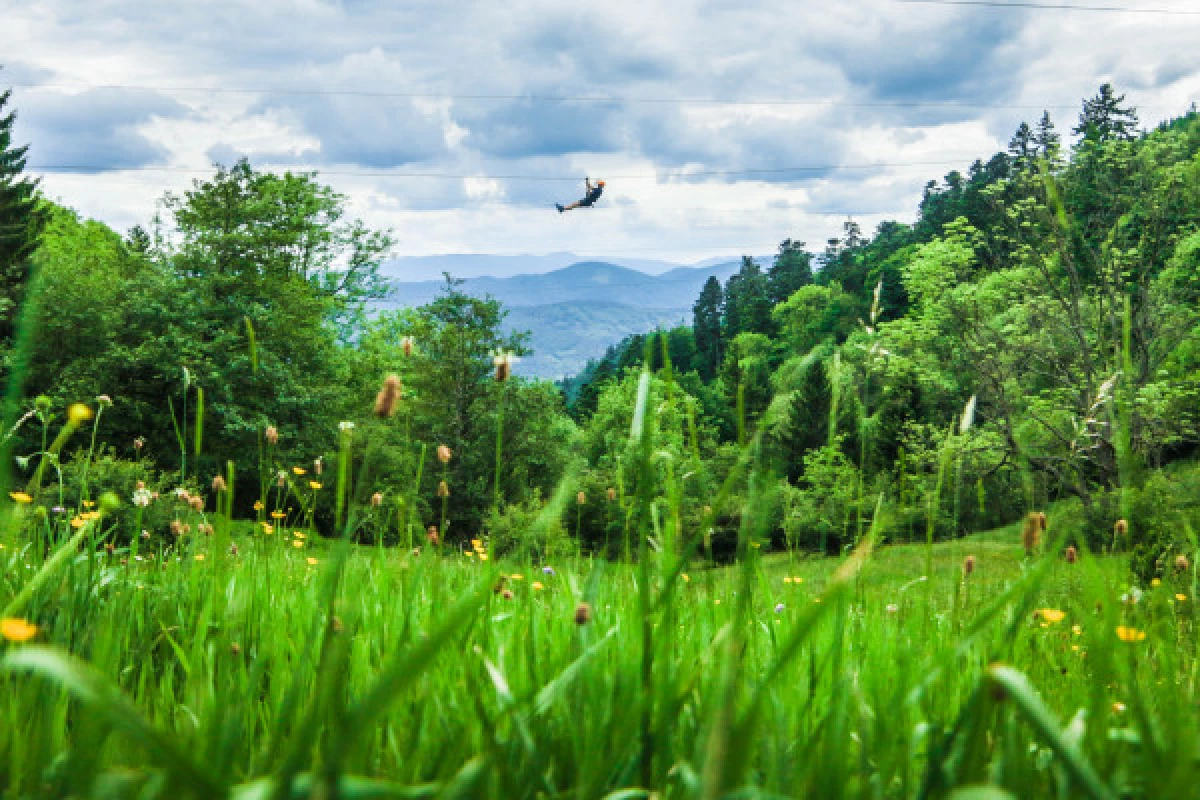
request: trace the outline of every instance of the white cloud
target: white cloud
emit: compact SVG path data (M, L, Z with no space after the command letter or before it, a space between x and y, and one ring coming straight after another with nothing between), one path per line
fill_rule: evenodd
M220 0L198 3L45 0L5 10L0 46L7 63L0 82L73 85L75 89L17 87L13 101L38 158L97 160L117 166L166 167L89 176L47 175L46 190L63 201L122 228L149 219L163 190L185 186L196 168L246 155L258 164L315 165L371 224L394 229L402 253L579 251L686 259L741 252L769 252L786 236L819 244L842 229L839 212L857 212L865 230L887 215L911 220L924 183L1004 147L1017 124L1049 107L1064 134L1075 121L1079 100L1110 79L1141 108L1147 124L1183 111L1200 93L1200 60L1191 54L1200 23L1195 18L912 5L882 0L781 5L763 0L623 0L585 5L533 0L506 3L363 0ZM551 204L579 197L583 175L611 178L600 208L558 216ZM757 170L836 164L893 165L873 168L667 178L664 173ZM701 99L813 101L817 104L740 106L683 102ZM166 87L157 91L81 92L79 85ZM568 181L533 181L498 176L578 177ZM391 173L431 173L447 177L386 177ZM616 97L614 102L545 98Z

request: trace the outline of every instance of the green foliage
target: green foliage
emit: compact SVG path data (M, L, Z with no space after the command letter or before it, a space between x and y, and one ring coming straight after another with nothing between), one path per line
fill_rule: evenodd
M14 143L12 137L17 112L5 110L11 97L11 90L4 90L0 95L0 346L8 345L13 335L17 308L25 292L29 277L29 258L38 245L38 239L45 222L45 216L37 195L37 181L24 176L28 146Z

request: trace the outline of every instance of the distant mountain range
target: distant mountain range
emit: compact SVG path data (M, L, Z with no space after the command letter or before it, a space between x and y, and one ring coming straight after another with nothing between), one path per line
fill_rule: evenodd
M664 262L638 262L660 274L604 261L580 261L540 274L521 274L503 278L484 275L466 278L461 289L475 296L491 295L509 309L506 329L530 331L534 353L517 364L516 374L556 379L575 374L591 359L602 356L607 347L634 333L641 333L690 321L694 302L708 276L716 276L722 283L740 267L739 259L682 267ZM391 292L381 307L420 306L434 299L445 286L444 280L407 282L393 279ZM428 257L438 259L484 258L483 265L462 262L463 272L479 274L480 270L518 263L495 260L520 257ZM395 275L397 271L389 267L388 274Z

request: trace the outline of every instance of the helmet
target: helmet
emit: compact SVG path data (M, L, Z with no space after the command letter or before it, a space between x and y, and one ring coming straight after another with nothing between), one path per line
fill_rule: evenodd
M605 181L603 180L598 180L597 182L597 186L602 187L606 186L605 185Z

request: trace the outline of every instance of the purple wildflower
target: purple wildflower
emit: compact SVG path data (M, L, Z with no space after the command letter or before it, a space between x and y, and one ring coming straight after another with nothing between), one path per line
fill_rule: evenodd
M555 570L549 566L545 566L542 570L544 574L551 576L555 575Z
M775 613L782 613L785 607L783 603L778 603L775 607Z

